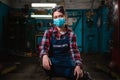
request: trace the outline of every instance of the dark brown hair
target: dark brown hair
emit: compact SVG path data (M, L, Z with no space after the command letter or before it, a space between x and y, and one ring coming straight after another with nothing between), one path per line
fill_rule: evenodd
M52 15L53 17L53 13L56 11L60 12L64 14L65 14L65 10L63 6L61 5L57 5L56 7L52 9Z

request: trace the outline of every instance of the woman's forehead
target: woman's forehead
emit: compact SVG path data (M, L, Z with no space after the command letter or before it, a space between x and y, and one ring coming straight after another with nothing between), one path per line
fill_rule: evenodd
M58 11L56 11L52 14L55 16L56 15L64 15L64 14Z

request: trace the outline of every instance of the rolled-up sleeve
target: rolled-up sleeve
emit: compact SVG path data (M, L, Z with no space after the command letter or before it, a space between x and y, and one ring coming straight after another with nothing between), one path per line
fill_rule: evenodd
M71 55L77 66L78 65L82 66L82 60L80 54L80 50L79 52L76 40L76 36L72 31L70 34L70 49Z
M40 43L39 48L39 54L40 56L38 57L42 58L43 55L48 55L48 52L50 44L49 38L50 36L49 35L49 31L47 29L44 33L42 40Z

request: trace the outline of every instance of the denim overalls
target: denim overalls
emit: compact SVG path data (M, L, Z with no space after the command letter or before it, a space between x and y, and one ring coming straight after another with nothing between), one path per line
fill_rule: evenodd
M49 73L47 73L51 76L60 76L68 78L72 78L70 79L75 80L74 72L75 64L72 59L70 55L70 45L69 47L70 43L69 44L70 40L67 32L65 35L66 36L60 36L63 38L59 40L60 39L56 39L55 34L56 33L52 33L51 40L50 49L49 54L50 54L49 56L52 63L51 69Z

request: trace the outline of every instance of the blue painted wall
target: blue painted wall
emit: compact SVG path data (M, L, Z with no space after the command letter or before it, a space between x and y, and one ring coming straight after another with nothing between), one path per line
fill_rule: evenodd
M106 53L110 52L110 42L109 44L110 40L112 40L112 35L114 27L111 25L109 25L108 18L109 20L109 15L108 17L109 11L107 7L101 7L100 11L98 13L100 17L101 15L101 24L99 30L99 52L102 53Z
M82 40L82 27L83 29L82 24L82 17L79 17L78 20L79 20L77 25L76 26L75 30L74 31L76 35L77 39L77 44L80 51L82 51L83 48L82 44L83 46L82 42L83 38Z
M86 21L88 21L86 15L86 13L89 11L87 10L83 10L83 52L86 53L96 53L98 50L98 44L97 46L98 41L98 37L96 36L98 36L98 32L97 27L98 29L97 24L97 14L95 10L94 13L96 13L92 16L93 22L93 24L91 25Z
M111 25L108 26L108 16L109 11L107 7L103 7L98 10L94 10L94 15L91 17L93 21L93 24L91 25L87 22L88 20L86 16L86 12L87 14L88 10L77 10L80 11L82 13L80 19L78 18L80 17L76 17L77 19L77 26L76 23L72 25L72 28L76 34L77 38L77 43L79 48L81 52L88 53L103 53L110 52L110 48L109 43L112 38L113 26L109 26ZM98 21L100 18L100 23L102 24L98 25ZM75 10L71 11L74 12L74 11Z
M10 7L5 4L1 2L0 3L0 50L4 49L3 48L3 44L4 45L2 40L3 38L2 39L3 35L2 37L3 33L3 17L7 15L8 15L8 14ZM6 22L6 24L7 24L7 23Z

